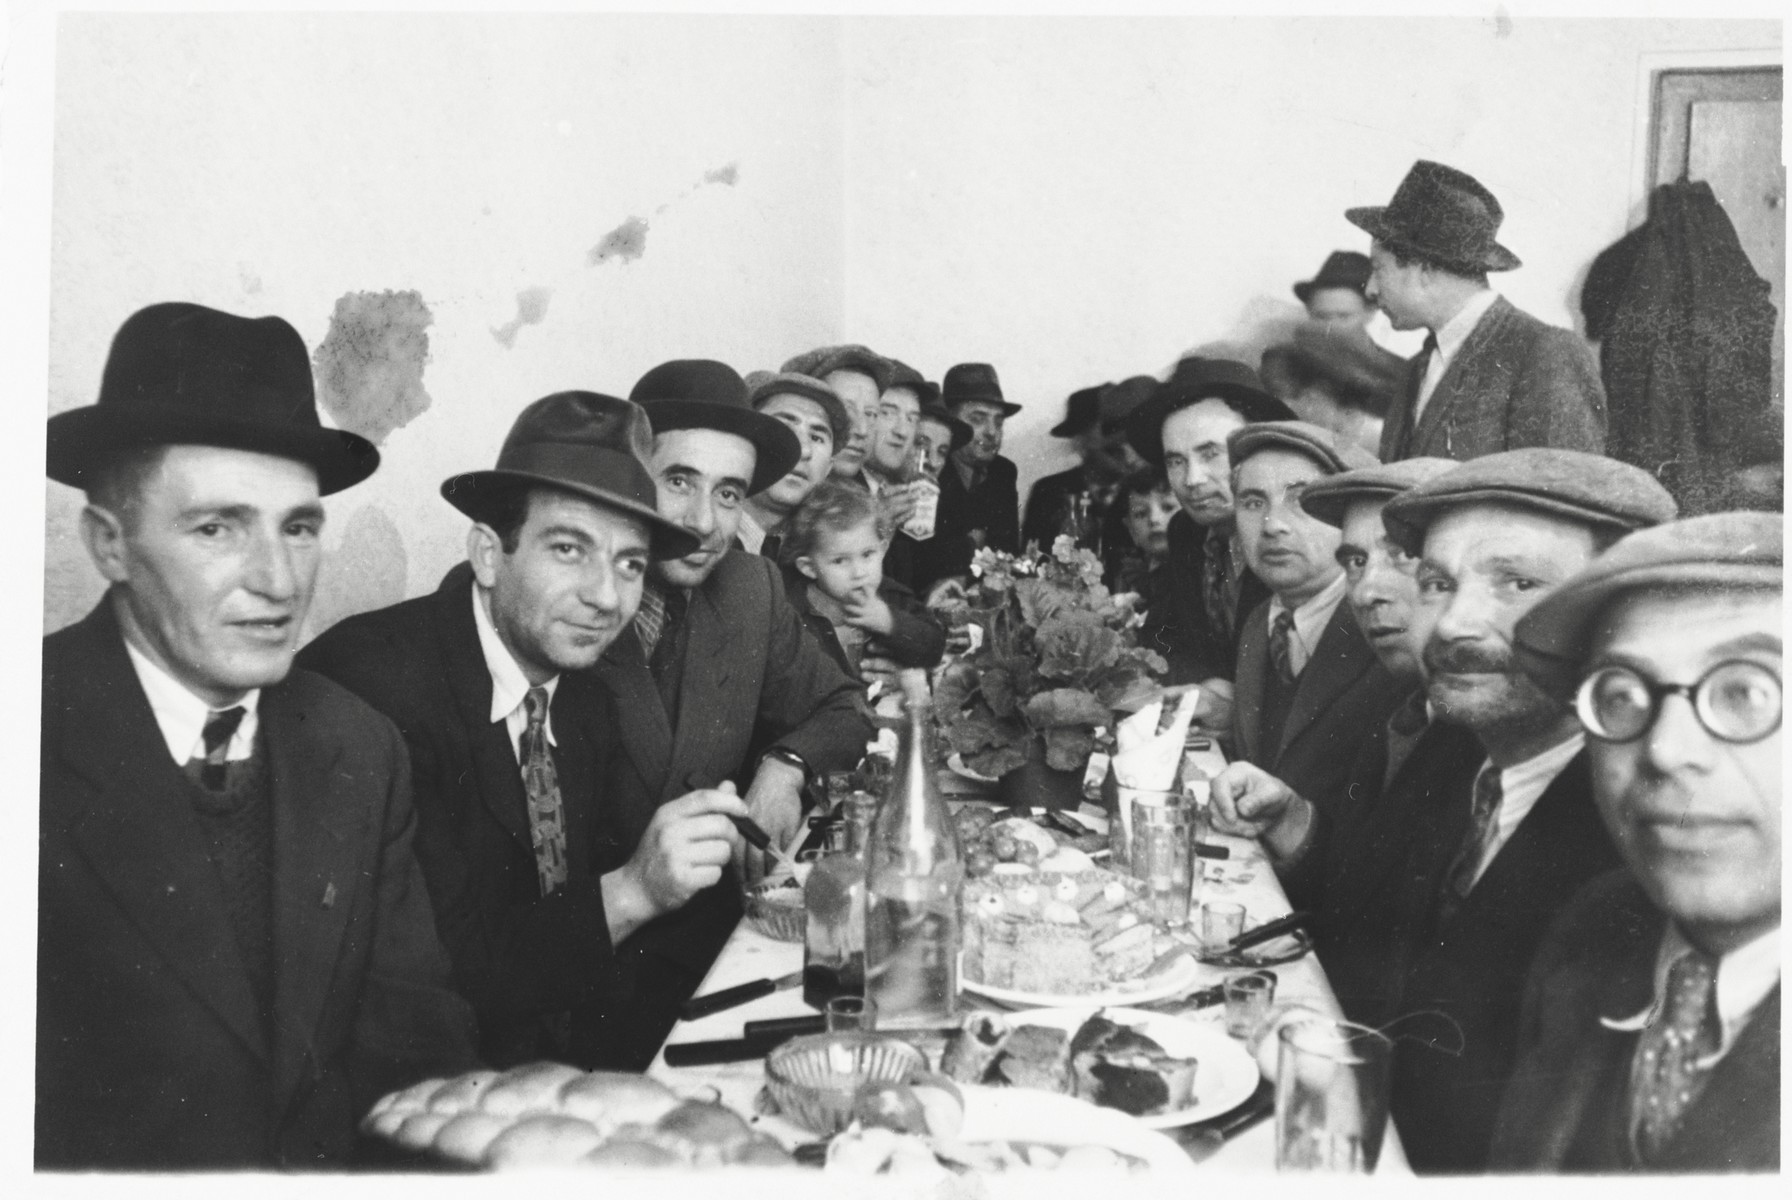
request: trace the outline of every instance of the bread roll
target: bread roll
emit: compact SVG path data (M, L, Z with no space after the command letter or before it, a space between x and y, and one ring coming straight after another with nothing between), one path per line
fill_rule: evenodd
M407 1149L422 1151L429 1148L440 1129L452 1118L450 1114L431 1112L420 1112L407 1115L393 1136L393 1140Z
M591 1072L569 1082L561 1090L559 1099L560 1111L588 1120L607 1134L624 1124L652 1125L679 1104L679 1098L662 1084L643 1076L616 1072Z
M481 1162L491 1143L511 1124L508 1118L477 1112L462 1112L451 1119L437 1132L433 1144L437 1151L448 1158L471 1163Z
M479 1070L458 1077L449 1081L432 1094L427 1105L427 1110L455 1115L474 1109L486 1088L499 1077L499 1073L491 1070Z
M647 1141L628 1139L617 1139L608 1142L587 1154L581 1161L586 1165L621 1168L646 1168L675 1167L684 1165L683 1160L671 1150Z
M552 1062L539 1062L511 1069L503 1073L486 1087L478 1105L479 1110L497 1115L514 1115L532 1110L553 1111L558 1108L559 1094L563 1086L585 1074L576 1068Z
M580 1160L603 1143L603 1137L590 1123L576 1118L557 1114L540 1113L524 1117L498 1135L487 1148L484 1158L485 1165L497 1170L511 1170L567 1166Z

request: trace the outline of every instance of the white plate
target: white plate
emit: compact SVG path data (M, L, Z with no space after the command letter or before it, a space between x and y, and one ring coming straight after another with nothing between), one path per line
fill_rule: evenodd
M1077 1007L1092 1010L1096 1007L1145 1003L1175 995L1191 987L1201 975L1201 968L1191 955L1179 955L1170 965L1159 972L1125 984L1112 984L1106 991L1075 994L1056 994L1019 991L976 982L961 974L961 990L1008 1005L1027 1008Z
M1007 1017L1010 1025L1034 1025L1062 1029L1071 1035L1094 1013L1101 1010L1109 1020L1137 1029L1175 1057L1198 1059L1191 1104L1169 1112L1135 1118L1153 1129L1175 1128L1223 1115L1248 1100L1258 1085L1261 1073L1251 1054L1218 1025L1135 1009L1089 1006L1023 1012Z
M965 765L961 755L955 752L950 754L946 762L947 768L953 773L963 778L976 782L993 785L999 782L996 778L985 776L970 769Z
M1156 1172L1184 1174L1194 1171L1194 1163L1176 1142L1139 1119L1112 1109L1100 1108L1076 1098L1032 1089L965 1085L965 1123L958 1140L969 1143L1002 1140L1067 1146L1098 1145L1144 1160ZM1041 1176L1036 1172L1026 1173L1035 1186ZM993 1183L996 1177L983 1175L984 1181Z

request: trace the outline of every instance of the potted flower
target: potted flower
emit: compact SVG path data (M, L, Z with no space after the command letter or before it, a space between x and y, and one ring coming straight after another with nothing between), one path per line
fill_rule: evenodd
M1110 593L1102 583L1100 559L1061 535L1048 554L1031 549L1019 555L980 549L974 556L964 602L945 614L953 624L980 627L971 649L942 667L934 684L935 714L943 734L969 771L998 780L1007 803L1075 807L1081 800L1081 778L1090 755L1109 734L1116 711L1155 691L1166 664L1162 657L1137 645L1136 630L1141 620L1130 595Z

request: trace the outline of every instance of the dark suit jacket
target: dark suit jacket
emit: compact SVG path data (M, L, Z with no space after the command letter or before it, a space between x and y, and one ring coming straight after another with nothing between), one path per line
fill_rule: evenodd
M1354 758L1364 741L1373 739L1410 686L1396 681L1378 662L1347 603L1340 601L1323 631L1314 652L1296 680L1294 695L1278 743L1267 744L1263 731L1265 679L1270 668L1268 648L1268 601L1253 610L1242 624L1235 684L1234 729L1239 756L1279 778L1318 807L1335 807L1343 802Z
M1167 573L1166 604L1153 604L1140 631L1140 644L1164 656L1169 666L1165 682L1176 684L1219 678L1233 680L1238 658L1238 629L1215 629L1207 619L1204 604L1204 575L1206 527L1197 524L1185 511L1173 515L1168 527L1169 556L1164 568ZM1241 564L1242 580L1237 612L1241 619L1269 598L1268 588Z
M492 685L472 614L472 571L464 562L451 570L435 593L343 620L304 649L298 662L341 683L396 722L409 748L419 824L417 850L458 989L472 1002L479 1017L483 1058L497 1068L548 1057L595 1065L615 1062L603 1043L607 1017L629 1000L631 980L612 952L601 892L601 875L626 863L651 817L652 807L617 742L618 722L610 696L591 674L563 673L552 701L553 754L567 825L567 886L550 898L541 898L523 781L505 724L490 721ZM572 1046L549 1032L561 1013L574 1013Z
M973 530L983 530L988 548L1013 553L1019 550L1019 506L1016 465L999 454L989 465L982 480L973 488L966 488L955 463L949 462L940 474L940 494L933 537L917 543L905 554L907 574L889 571L922 595L939 579L967 574L975 547L970 535Z
M1412 416L1428 355L1420 354L1410 362L1404 394L1387 415L1379 453L1384 463L1424 455L1464 460L1501 451L1539 445L1602 454L1605 443L1607 415L1604 391L1591 348L1574 332L1549 326L1515 308L1503 297L1496 300L1469 335L1443 375L1414 428Z
M412 848L415 826L405 745L389 721L331 682L301 669L262 691L258 715L272 782L274 1019L264 1028L190 797L192 785L173 761L130 663L108 597L86 619L44 640L38 931L36 1165L42 1169L192 1169L342 1166L352 1157L356 1122L381 1093L431 1075L474 1066L471 1013L453 992Z
M1651 1004L1655 958L1666 923L1626 871L1616 871L1587 885L1556 923L1538 954L1527 987L1520 1030L1520 1054L1500 1110L1491 1164L1496 1171L1609 1172L1635 1169L1628 1148L1628 1086L1638 1033L1609 1030L1599 1018L1630 1018ZM1780 1164L1780 991L1775 987L1715 1069L1698 1099L1686 1110L1680 1130L1652 1170L1673 1172L1778 1171Z

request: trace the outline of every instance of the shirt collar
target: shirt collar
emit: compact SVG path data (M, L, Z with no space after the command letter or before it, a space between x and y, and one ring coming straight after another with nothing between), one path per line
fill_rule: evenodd
M1521 762L1500 769L1502 792L1508 796L1530 792L1540 795L1566 767L1571 760L1584 749L1586 742L1585 734L1577 731L1566 739Z
M141 651L126 637L124 642L127 653L171 756L178 765L204 755L202 735L204 727L214 710L203 700ZM239 760L251 756L257 724L260 689L252 689L235 703L246 710L226 752L227 759Z
M1435 332L1437 352L1445 361L1452 359L1485 314L1499 298L1499 293L1489 287L1478 292L1441 328Z
M1780 982L1780 930L1777 926L1720 957L1715 978L1716 1006L1723 1031L1718 1057L1726 1052L1745 1027L1752 1014ZM1674 962L1693 947L1670 920L1658 947L1653 972L1653 992L1643 1010L1625 1018L1600 1017L1602 1026L1618 1032L1641 1031L1656 1019L1664 1004L1669 973Z
M767 535L767 531L757 520L750 508L743 505L740 510L740 520L737 532L737 536L745 550L752 554L760 554Z
M1344 596L1348 585L1347 577L1341 572L1320 591L1292 610L1295 631L1305 646L1313 647ZM1279 613L1289 610L1279 595L1272 595L1268 614L1271 627Z
M488 611L489 592L476 582L471 590L475 624L482 652L492 683L492 697L489 718L492 723L506 720L523 705L532 686L497 632ZM557 674L544 684L551 702L560 678ZM550 724L547 738L551 744L556 744Z

